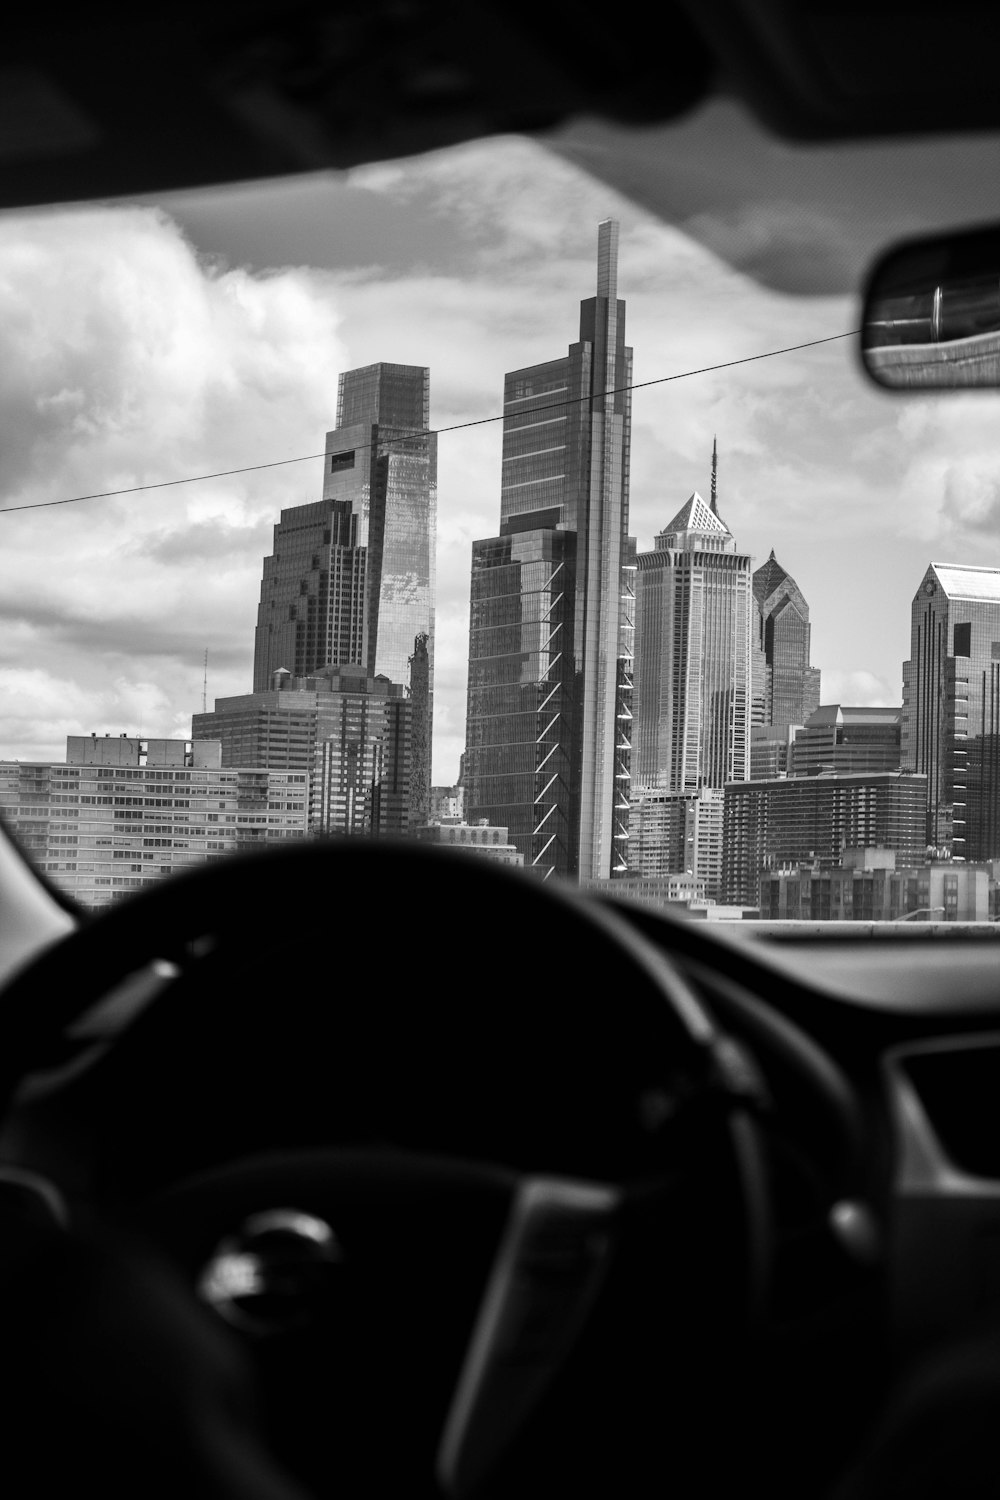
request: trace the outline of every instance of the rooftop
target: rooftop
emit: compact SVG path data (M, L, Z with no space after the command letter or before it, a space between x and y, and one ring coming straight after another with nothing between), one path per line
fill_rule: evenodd
M821 705L809 718L806 727L819 727L827 725L896 724L901 720L902 708L875 706L849 707L838 704Z
M1000 569L975 566L932 563L932 569L947 597L1000 603Z
M729 528L696 490L689 498L666 527L657 535L657 540L669 534L694 531L703 534L730 537Z

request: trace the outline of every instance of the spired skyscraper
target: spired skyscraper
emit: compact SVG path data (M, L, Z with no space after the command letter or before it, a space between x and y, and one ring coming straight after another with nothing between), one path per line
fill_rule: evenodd
M380 362L339 376L336 428L327 434L322 500L283 511L274 531L273 554L265 558L255 641L254 692L269 692L280 669L301 680L332 666L356 666L400 685L410 682L411 657L420 665L411 685L417 720L425 726L419 739L427 765L414 765L415 815L429 798L433 705L437 441L429 426L429 369Z
M735 540L716 509L695 492L655 539L654 551L637 554L635 676L632 772L634 788L658 788L677 793L694 794L748 777L753 685L752 655L754 611L751 556L737 552Z
M1000 568L930 564L911 603L911 658L903 665L902 768L927 775L927 844L970 862L1000 858Z
M588 879L624 872L627 835L633 575L627 534L632 352L625 344L625 304L617 296L618 224L608 219L598 227L597 295L581 302L580 338L558 359L512 372L505 377L500 535L473 543L465 786L467 817L506 826L530 869Z

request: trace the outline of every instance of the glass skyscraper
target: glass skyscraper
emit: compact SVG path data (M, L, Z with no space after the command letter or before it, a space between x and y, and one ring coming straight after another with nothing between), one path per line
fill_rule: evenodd
M927 844L970 862L1000 858L1000 568L930 564L914 597L911 610L911 656L903 666L902 766L927 775Z
M283 511L275 530L272 556L265 558L255 643L254 692L270 691L275 671L283 669L300 679L332 666L352 665L405 685L417 637L425 637L428 741L432 719L437 465L436 437L429 429L429 369L381 362L340 375L336 429L327 434L322 500Z
M758 610L756 628L766 667L764 689L763 722L769 725L804 725L820 705L820 671L810 665L810 625L808 604L795 581L778 562L772 549L768 561L753 574L753 590Z
M632 352L625 344L625 304L617 296L618 224L610 219L598 227L597 295L581 303L580 339L559 359L511 372L505 378L500 535L473 543L465 788L467 816L507 827L527 866L546 876L557 873L590 880L624 872L627 835L633 570L627 534Z
M748 777L753 680L752 657L753 620L752 557L737 552L734 537L716 511L696 491L656 538L653 552L638 553L636 583L634 704L632 774L634 787L691 793Z

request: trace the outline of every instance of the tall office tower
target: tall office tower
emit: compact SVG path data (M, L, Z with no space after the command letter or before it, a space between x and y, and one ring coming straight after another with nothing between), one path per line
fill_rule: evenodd
M254 691L270 691L274 673L282 668L299 679L336 665L351 665L404 684L417 635L426 636L427 742L432 735L433 693L437 458L436 436L429 431L429 370L423 367L380 363L340 375L336 429L327 434L323 495L318 502L284 510L274 532L273 554L265 559L255 643ZM430 761L427 757L427 797L430 789Z
M791 774L795 776L826 774L855 774L899 769L901 762L901 729L902 709L894 707L848 707L833 703L819 707L805 725L796 730L791 755Z
M927 775L927 844L974 862L1000 857L1000 568L931 564L926 571L911 606L911 657L903 666L902 766Z
M627 533L632 351L625 344L625 304L617 296L618 224L609 220L598 227L597 294L581 303L580 337L560 359L511 372L505 379L500 535L473 543L465 789L467 818L507 827L526 864L544 876L558 873L587 880L625 872L631 679L632 577Z
M753 573L753 592L757 607L757 637L765 662L763 722L771 725L790 724L804 725L820 703L820 671L810 665L810 626L808 605L795 581L777 561L772 548L768 561Z
M300 679L281 669L275 672L270 691L217 699L214 711L193 716L192 739L220 742L223 766L251 764L309 773L308 825L310 833L380 837L404 835L410 831L412 703L400 685L349 666L337 666Z
M636 788L657 787L676 792L694 792L745 778L749 775L753 630L752 557L737 552L734 538L718 514L696 491L655 540L654 551L638 554L632 779Z

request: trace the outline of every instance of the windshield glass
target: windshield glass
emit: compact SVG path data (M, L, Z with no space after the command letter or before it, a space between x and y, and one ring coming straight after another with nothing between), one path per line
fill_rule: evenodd
M196 862L307 833L418 833L587 883L615 880L655 902L778 916L990 916L991 871L957 894L957 861L983 870L1000 848L964 842L964 784L929 793L908 735L901 677L914 652L910 608L934 561L992 569L996 499L993 398L897 399L864 380L855 344L859 297L779 293L707 250L705 226L669 227L531 140L502 138L403 162L163 200L6 215L0 222L3 363L2 812L39 867L86 906L98 906ZM954 702L970 679L953 662L999 659L1000 597L954 608L966 582L932 575ZM811 781L796 801L788 793L726 794L726 785ZM846 786L853 811L838 823L833 805Z

